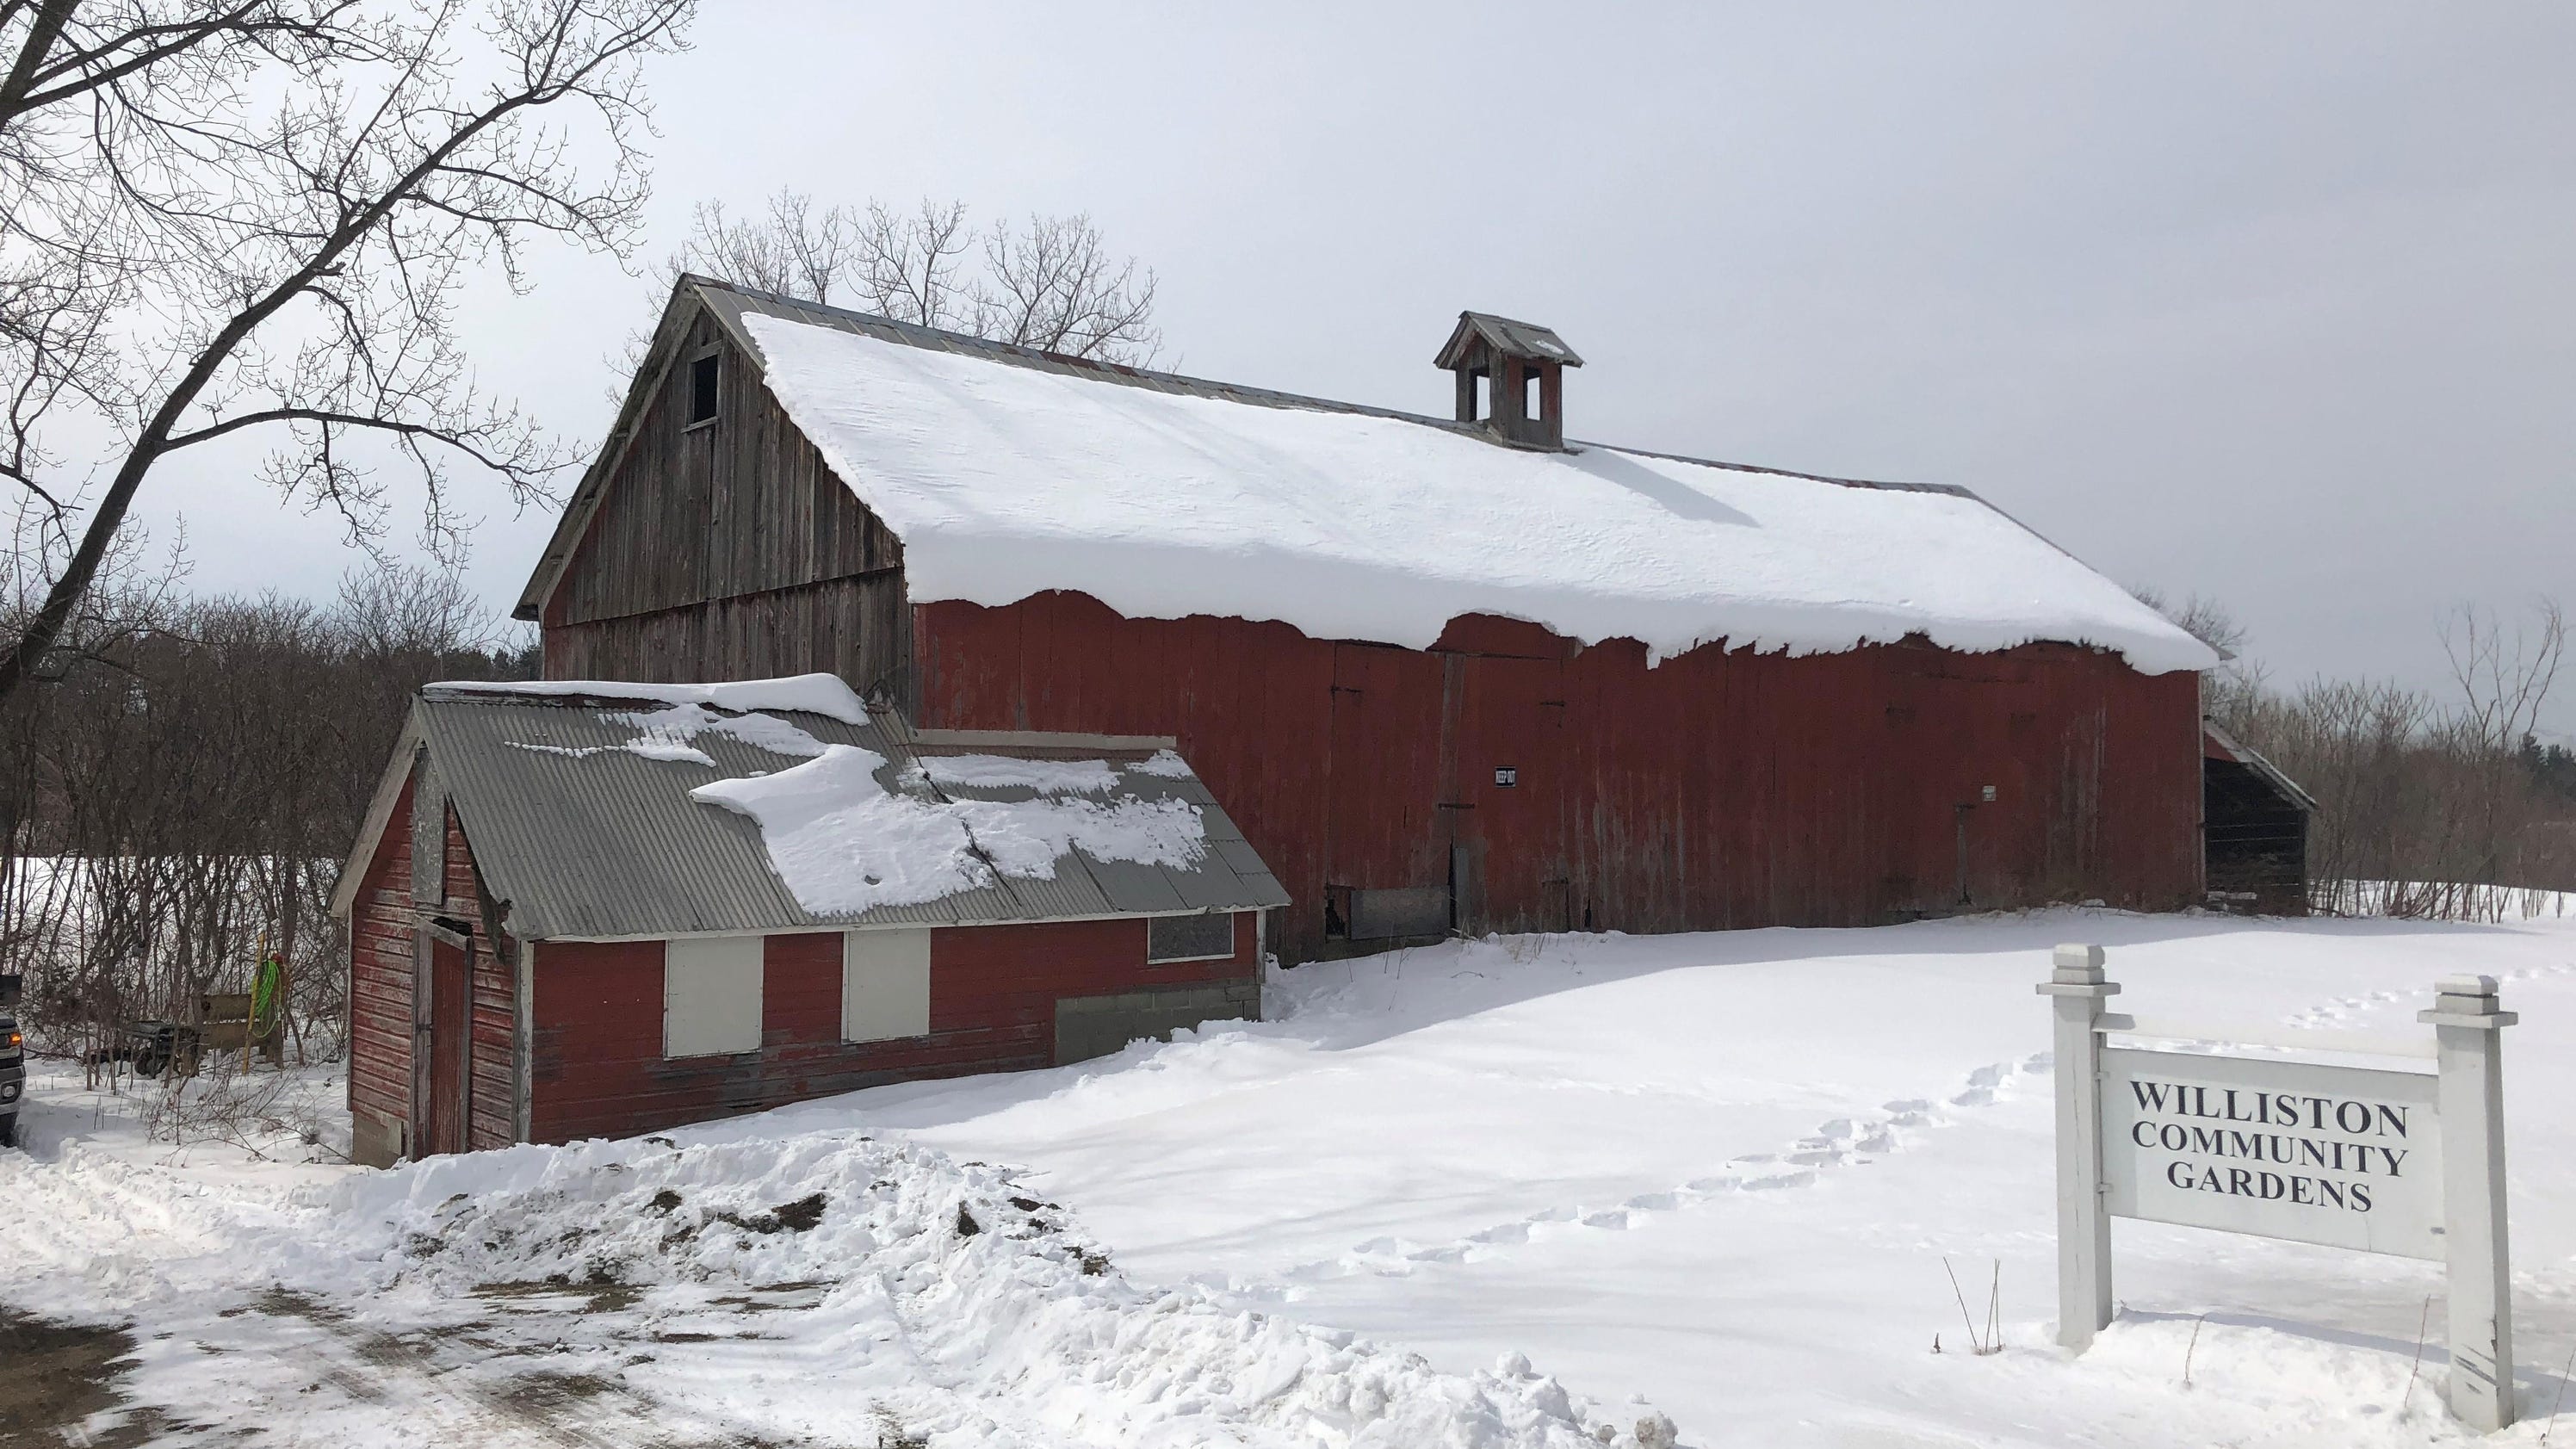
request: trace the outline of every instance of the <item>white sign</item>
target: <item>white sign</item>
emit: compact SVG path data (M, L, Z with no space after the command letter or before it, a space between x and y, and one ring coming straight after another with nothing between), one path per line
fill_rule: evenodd
M2436 1079L2432 1074L2130 1048L2107 1048L2101 1053L2105 1204L2112 1215L2440 1261L2444 1259Z
M2249 1054L2248 1045L2215 1053L2108 1045L2111 1035L2184 1037L2103 1009L2120 987L2106 979L2100 946L2057 947L2052 976L2037 989L2054 999L2061 1343L2080 1352L2112 1318L2110 1221L2117 1216L2439 1261L2447 1271L2451 1407L2473 1427L2493 1431L2513 1422L2513 1366L2502 1115L2501 1030L2517 1018L2499 1009L2495 981L2482 977L2447 977L2418 1019L2434 1028L2432 1048L2318 1032L2291 1046L2335 1054L2431 1056L2434 1072L2356 1067Z

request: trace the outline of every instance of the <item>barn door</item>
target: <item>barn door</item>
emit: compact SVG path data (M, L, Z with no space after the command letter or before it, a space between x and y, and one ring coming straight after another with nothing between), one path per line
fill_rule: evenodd
M1439 660L1419 652L1347 642L1335 646L1326 830L1325 934L1359 943L1445 935L1451 927L1450 875L1441 766L1443 675Z
M1564 833L1566 700L1562 663L1555 659L1476 654L1465 657L1462 701L1456 728L1454 797L1463 804L1455 869L1460 876L1461 928L1471 932L1566 931L1576 926Z
M466 1151L469 1078L467 1070L470 1030L470 952L441 934L433 938L431 949L430 1071L426 1130L422 1135L428 1153L450 1153Z

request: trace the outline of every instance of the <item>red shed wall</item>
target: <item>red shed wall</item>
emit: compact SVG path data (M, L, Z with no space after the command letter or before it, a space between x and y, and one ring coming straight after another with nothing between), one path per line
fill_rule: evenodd
M474 927L469 987L470 1027L466 1043L468 1142L474 1148L501 1146L516 1142L516 971L483 932L482 890L469 843L454 809L445 809L439 903L415 902L411 891L415 784L407 780L385 825L352 904L350 975L351 1019L349 1101L360 1141L353 1144L362 1160L391 1161L411 1112L415 1033L415 939L420 926L436 914Z
M2126 908L2173 909L2198 897L2201 726L2196 675L2140 675L2111 653L2046 643L1975 656L1914 642L1796 658L1708 646L1651 668L1633 640L1584 647L1513 620L1460 618L1429 652L1312 639L1283 624L1212 618L1127 620L1085 595L1048 592L1000 609L948 601L914 608L923 726L1170 734L1295 898L1274 924L1274 945L1290 962L1326 953L1324 888L1444 888L1458 862L1462 914L1472 929L1709 929L1781 924L1858 926L1962 909L1995 908L2095 897ZM1515 787L1496 786L1496 766L1518 770Z
M625 1136L890 1082L1053 1065L1056 1001L1160 987L1258 979L1257 929L1251 915L1237 915L1233 959L1149 966L1143 919L933 929L929 1035L867 1044L841 1042L841 939L838 931L770 935L763 949L763 1043L758 1053L670 1060L663 1057L663 943L537 943L531 1007L531 1137L542 1142Z
M410 899L412 784L405 783L353 901L351 923L349 1103L359 1131L390 1139L408 1119L412 1078L414 935L417 914Z

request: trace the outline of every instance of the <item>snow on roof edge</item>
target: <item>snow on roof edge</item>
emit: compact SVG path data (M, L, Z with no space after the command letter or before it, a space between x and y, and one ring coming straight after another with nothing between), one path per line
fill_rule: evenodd
M654 683L600 680L440 681L423 686L424 691L550 698L599 698L674 705L694 704L740 712L780 711L810 713L860 726L869 722L866 706L844 681L834 675L820 672L772 679L702 683Z
M1429 648L1458 616L1484 614L1526 621L1585 645L1636 638L1654 663L1712 643L1797 655L1831 653L1918 636L1967 653L2052 641L2116 651L2143 674L2214 668L2212 651L2045 538L1963 488L1859 485L1595 446L1583 457L1502 449L1454 430L1369 414L1221 406L1224 399L1135 388L930 349L818 324L747 311L742 319L764 357L763 382L840 478L905 544L910 597L1000 607L1048 590L1084 592L1128 618L1233 617L1281 621L1310 636ZM1396 547L1334 511L1369 485L1332 471L1354 464L1445 472L1452 495L1417 512L1458 503L1457 479L1497 479L1494 511L1551 505L1567 527L1565 498L1584 487L1627 512L1599 530L1601 560L1532 560L1551 551L1522 544L1490 578L1426 564ZM1650 537L1664 521L1618 490L1672 509L1681 529L1723 515L1729 546L1773 571L1735 594L1720 591L1742 575ZM1180 499L1185 522L1138 519L1139 506ZM1760 518L1728 507L1726 497L1765 490ZM1618 550L1651 554L1660 573L1622 569ZM1161 449L1136 462L1099 439ZM1090 520L1057 502L1104 507ZM1307 423L1227 419L1250 412Z

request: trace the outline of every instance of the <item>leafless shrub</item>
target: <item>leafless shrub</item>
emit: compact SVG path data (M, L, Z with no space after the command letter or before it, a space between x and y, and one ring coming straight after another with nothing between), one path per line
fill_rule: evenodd
M2204 707L2228 731L2265 755L2316 798L2307 853L2317 909L2335 913L2480 920L2530 913L2576 886L2576 759L2538 742L2537 729L2564 655L2567 629L2559 607L2544 600L2517 624L2476 608L2459 608L2439 626L2453 681L2441 696L2386 681L2318 679L2292 690L2273 689L2258 671L2235 659L2205 682ZM2215 647L2241 649L2246 635L2219 605L2195 597L2168 615Z
M266 1157L262 1145L296 1129L287 1121L286 1090L288 1078L277 1072L245 1070L233 1052L208 1052L194 1075L166 1072L149 1090L144 1117L149 1137L181 1146L214 1141L237 1147L255 1157Z
M1944 1255L1941 1261L1950 1281L1970 1339L1972 1353L1981 1357L2002 1352L2003 1345L2000 1329L2000 1261L1996 1261L1993 1266L1987 1314L1982 1331L1971 1312L1955 1272ZM1934 1351L1938 1352L1938 1340L1936 1336Z
M328 896L418 685L436 678L532 674L533 652L493 637L491 620L447 575L413 568L354 573L329 607L276 596L171 602L152 576L114 572L90 596L100 615L152 620L103 639L46 686L0 702L0 969L25 975L24 1024L37 1051L79 1057L98 1078L130 1044L120 1028L146 1018L194 1024L204 994L248 991L263 943L287 968L286 1049L294 1062L334 1059L342 1048L344 938L327 913Z

